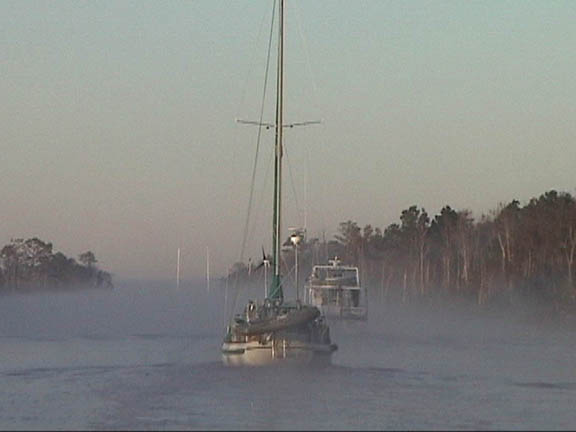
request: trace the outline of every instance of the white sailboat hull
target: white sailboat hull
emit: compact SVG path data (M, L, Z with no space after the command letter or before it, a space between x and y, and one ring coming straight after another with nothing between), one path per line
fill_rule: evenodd
M222 346L222 357L223 363L227 366L263 366L279 364L310 365L329 365L331 362L331 355L338 348L333 344L315 344L296 341L275 340L263 344L258 341L240 342L225 342Z

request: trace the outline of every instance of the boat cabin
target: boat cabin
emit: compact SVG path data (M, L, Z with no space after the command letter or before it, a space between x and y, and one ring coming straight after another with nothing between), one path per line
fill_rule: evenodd
M336 256L335 260L330 260L328 265L317 265L313 266L312 273L307 282L306 299L309 303L320 308L327 317L342 319L367 319L367 307L365 290L361 287L358 267L342 265Z

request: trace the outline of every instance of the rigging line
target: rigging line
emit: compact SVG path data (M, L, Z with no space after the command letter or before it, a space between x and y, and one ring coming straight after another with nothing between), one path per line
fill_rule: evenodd
M307 229L307 213L308 211L307 206L309 205L308 200L308 188L310 165L310 153L309 146L306 146L306 164L307 170L305 173L304 209L297 208L298 212L303 212L304 220L304 225L303 227L306 232ZM268 191L264 188L262 188L259 199L257 202L257 209L255 209L255 217L249 235L250 238L254 237L256 229L258 226L259 215L261 215L264 194ZM270 163L274 155L271 151L269 156L263 184L267 184L271 163ZM298 205L298 198L294 192L297 207ZM295 191L294 183L292 181L292 187ZM285 146L284 150L287 156L287 150ZM287 158L287 163L289 164L289 160ZM290 171L290 165L288 167Z
M322 175L322 181L317 182L317 193L314 201L319 209L320 217L320 224L324 232L326 229L326 209L329 207L326 207L325 198L327 195L327 191L326 193L327 186L324 180L326 177ZM319 146L320 154L317 163L324 164L324 167L331 166L326 162L330 159L326 157L328 145L326 143L326 127L323 123L320 133ZM323 172L323 170L318 170Z
M288 146L285 145L283 149L284 151L284 155L286 159L286 164L288 167L293 195L294 195L295 205L296 209L300 215L301 211L298 201L298 197L295 186L294 179L290 162L287 149Z
M256 61L255 60L258 50L254 49L252 52L252 56L249 65L246 76L243 82L243 88L241 94L240 101L236 109L236 114L238 114L240 110L244 103L246 97L248 77L252 74ZM264 13L260 21L260 25L257 37L253 45L257 45L257 43L260 39L264 28L264 23L266 18L266 14ZM235 133L233 138L232 153L232 159L234 162L236 155L236 150L238 147L238 135L239 134ZM238 115L235 116L238 117Z
M307 232L308 213L309 201L309 192L310 170L310 146L305 146L305 159L304 166L305 164L304 174L304 202L303 217L304 221L303 222L303 226L304 232Z
M295 13L296 21L298 32L303 48L306 60L307 71L312 85L312 97L310 98L316 109L321 110L318 101L318 86L313 71L309 46L301 25L302 22L298 6L292 3L290 5L293 9ZM309 195L313 194L308 190L309 186L311 169L310 166L310 150L308 146L306 147L307 176L305 186L306 187L305 191L306 195L305 200L304 228L307 228L308 218L308 210L310 199ZM324 150L326 146L325 139L325 131L326 129L325 122L322 122L321 146ZM320 203L320 223L325 228L324 205ZM325 191L320 189L319 199L323 199ZM322 189L323 183L319 186Z
M243 262L247 236L248 228L251 212L254 191L254 187L257 168L257 164L263 126L259 126L258 129L256 149L256 153L254 158L249 200L245 224L243 233L243 237L240 255L240 262ZM265 73L261 103L260 116L260 123L262 123L263 117L266 94L269 72L271 53L274 25L274 21L276 6L276 0L274 0L273 6L268 45ZM230 315L230 319L236 307L239 291L237 288L237 284L238 278L236 278L236 282L234 285L235 294Z
M264 196L268 191L264 186L260 192L260 196L257 202L257 208L255 212L254 220L249 236L251 238L254 238L256 229L259 225L258 220L259 222L259 215L263 213L261 211L263 204L264 200ZM265 171L263 184L265 185L268 184L268 180L272 163L271 163L274 156L274 152L270 152L266 166L266 171Z
M317 101L318 88L312 72L311 58L308 45L304 36L304 32L302 31L300 15L297 6L291 2L289 7L292 7L295 12L297 26L299 35L303 46L306 59L306 63L313 89L313 94L312 101L316 106L317 109L319 109L319 105Z
M285 257L281 255L281 261L287 271L286 272L283 276L281 284L285 287L288 282L292 282L293 285L295 281L295 264L293 264L291 268L288 268L288 263Z
M236 117L237 119L241 108L244 104L246 98L248 77L252 75L255 63L255 58L258 50L254 49L252 53L252 57L250 61L250 65L247 72L244 82L239 104L236 111ZM264 13L261 19L258 34L256 40L256 42L260 41L261 36L263 31L265 19L266 19L266 14ZM256 45L256 43L253 44Z
M240 262L243 261L247 237L248 229L252 208L255 180L257 169L259 152L263 127L259 125L256 143L256 150L253 163L249 200L243 234L243 237L240 254ZM260 123L262 123L268 80L273 32L274 23L275 1L274 3L269 39L266 65L260 113Z

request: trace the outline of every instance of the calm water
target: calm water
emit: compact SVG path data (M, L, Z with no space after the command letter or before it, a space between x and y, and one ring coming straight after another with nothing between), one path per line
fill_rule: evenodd
M521 316L501 316L465 313L454 309L438 311L390 305L377 312L371 309L370 322L332 326L332 338L340 346L333 358L333 366L322 370L278 369L230 369L220 365L219 348L224 325L223 296L206 294L204 286L182 286L180 291L160 284L132 285L111 292L0 297L0 429L139 429L250 429L254 430L309 429L572 429L576 428L576 331L533 320L528 312Z

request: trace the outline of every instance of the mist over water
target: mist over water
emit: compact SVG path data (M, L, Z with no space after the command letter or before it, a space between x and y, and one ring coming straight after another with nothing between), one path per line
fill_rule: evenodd
M0 429L250 429L254 430L317 429L573 429L576 423L575 329L571 326L545 322L529 308L521 313L485 312L458 306L372 305L367 323L331 323L332 340L340 347L333 357L333 366L323 369L271 368L244 369L226 368L220 362L220 346L226 323L224 289L214 286L208 294L204 282L183 283L178 291L172 282L124 282L112 291L1 296L0 306ZM258 286L239 294L237 310L247 297L262 296ZM234 297L230 288L227 301L231 306Z

